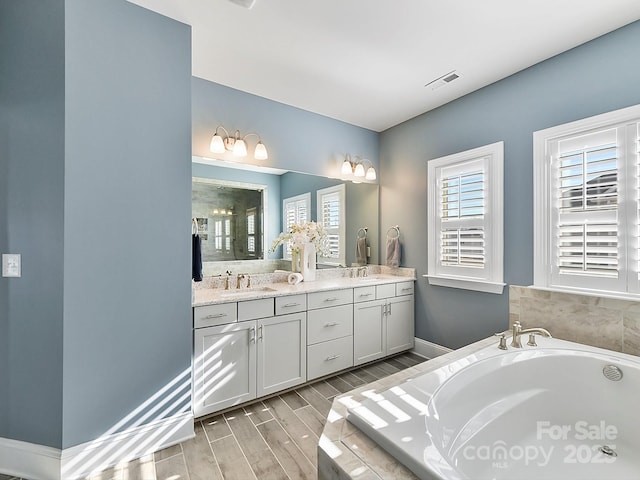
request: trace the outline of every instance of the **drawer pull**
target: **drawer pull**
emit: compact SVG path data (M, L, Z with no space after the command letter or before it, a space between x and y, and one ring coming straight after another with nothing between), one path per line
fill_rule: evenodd
M226 317L228 315L225 313L219 313L217 314L212 314L205 317L203 318L206 319L210 319Z
M331 302L339 300L339 298L337 297L329 297L324 300L326 302Z
M372 295L372 293L365 293L367 294L362 293L364 294L359 294L359 297L367 297Z
M331 327L339 325L339 323L337 322L330 322L332 323L327 323L323 326L326 327Z
M401 289L402 292L410 291L413 289L410 287L406 287Z
M336 359L340 357L340 355L332 355L334 356L330 356L325 359L325 361L331 361Z
M287 308L299 306L302 305L299 303L288 303L283 305L283 308Z

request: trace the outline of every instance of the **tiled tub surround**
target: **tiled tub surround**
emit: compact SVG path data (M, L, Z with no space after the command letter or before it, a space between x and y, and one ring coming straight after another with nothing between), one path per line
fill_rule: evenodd
M532 287L509 286L509 324L519 320L525 328L540 327L549 330L554 337L620 352L636 355L640 355L640 302L636 301L536 289Z

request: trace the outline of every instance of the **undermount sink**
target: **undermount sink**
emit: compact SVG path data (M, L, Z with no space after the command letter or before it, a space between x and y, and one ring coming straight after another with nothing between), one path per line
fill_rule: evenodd
M218 294L221 296L233 296L252 295L257 293L261 293L274 292L278 290L270 287L253 287L251 288L245 288L229 290L225 290Z
M367 276L365 277L361 277L353 278L354 282L361 283L371 283L378 282L381 280L385 279L387 277L373 276Z

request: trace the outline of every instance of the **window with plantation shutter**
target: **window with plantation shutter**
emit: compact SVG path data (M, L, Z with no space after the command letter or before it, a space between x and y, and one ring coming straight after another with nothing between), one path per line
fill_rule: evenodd
M336 186L317 190L317 220L324 228L327 234L328 255L324 257L318 256L318 263L337 265L346 265L345 236L346 227L345 222L345 188L344 183Z
M638 276L639 247L638 228L639 221L638 148L640 122L640 105L596 116L534 133L534 217L535 225L534 284L540 287L622 295L640 295Z
M309 215L311 208L311 195L310 192L289 198L283 200L283 232L289 232L291 227L295 223L302 223L310 221ZM284 259L291 259L291 246L289 242L287 242L284 247L283 256Z
M504 286L502 279L502 190L503 143L494 144L428 161L428 274L429 284L501 294Z

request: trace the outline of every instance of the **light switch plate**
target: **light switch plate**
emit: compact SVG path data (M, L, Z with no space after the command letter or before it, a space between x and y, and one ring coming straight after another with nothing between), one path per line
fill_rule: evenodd
M2 277L21 277L21 254L2 254Z

